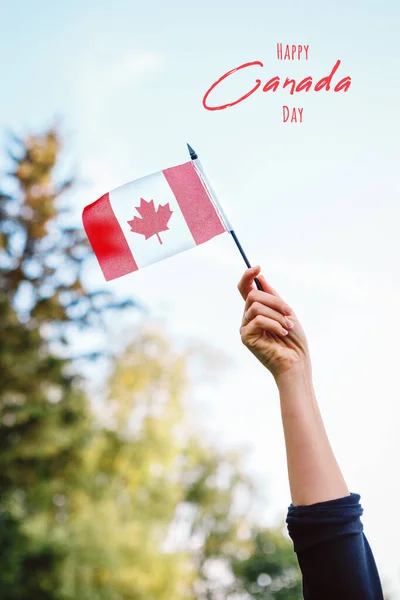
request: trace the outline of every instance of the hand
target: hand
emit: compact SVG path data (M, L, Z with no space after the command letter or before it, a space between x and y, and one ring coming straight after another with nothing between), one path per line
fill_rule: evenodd
M296 316L292 310L266 281L263 276L259 276L260 267L253 267L245 272L237 287L245 301L243 317L240 332L242 341L264 366L268 368L275 378L283 373L303 364L309 364L309 351L305 334ZM257 277L264 291L259 291L253 287L253 281Z

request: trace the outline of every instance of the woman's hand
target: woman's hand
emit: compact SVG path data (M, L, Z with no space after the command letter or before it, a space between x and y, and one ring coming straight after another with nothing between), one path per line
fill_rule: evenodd
M268 368L275 378L294 367L304 364L309 365L309 353L306 337L300 324L292 310L266 281L263 276L259 276L260 267L253 267L245 272L237 287L245 301L243 317L240 332L242 341L264 366ZM253 281L257 277L264 291L259 291L253 287Z

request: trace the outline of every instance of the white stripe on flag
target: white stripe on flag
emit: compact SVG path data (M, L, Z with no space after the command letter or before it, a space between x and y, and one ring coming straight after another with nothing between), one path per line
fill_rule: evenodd
M141 268L195 246L196 244L183 216L175 197L162 172L159 172L142 178L124 185L114 190L109 193L110 202L114 213L118 220L137 265ZM140 206L141 198L149 202L154 201L155 210L161 205L169 204L170 209L173 213L168 222L168 230L160 232L161 244L156 234L146 240L144 235L132 232L128 221L133 220L135 216L140 217L135 208Z

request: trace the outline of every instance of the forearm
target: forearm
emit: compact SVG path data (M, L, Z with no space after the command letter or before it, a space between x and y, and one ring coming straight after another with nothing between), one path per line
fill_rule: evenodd
M311 370L311 366L303 364L275 377L280 396L281 412L286 448L289 480L293 505L308 505L343 497L350 494L331 447L320 413L313 388Z

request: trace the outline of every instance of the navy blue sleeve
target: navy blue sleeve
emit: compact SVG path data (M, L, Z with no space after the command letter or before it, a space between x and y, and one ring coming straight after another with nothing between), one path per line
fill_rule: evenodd
M303 579L303 594L305 600L384 600L379 576L371 549L365 536L360 518L363 512L358 494L351 494L347 497L308 506L290 506L286 520L290 537L293 541Z

